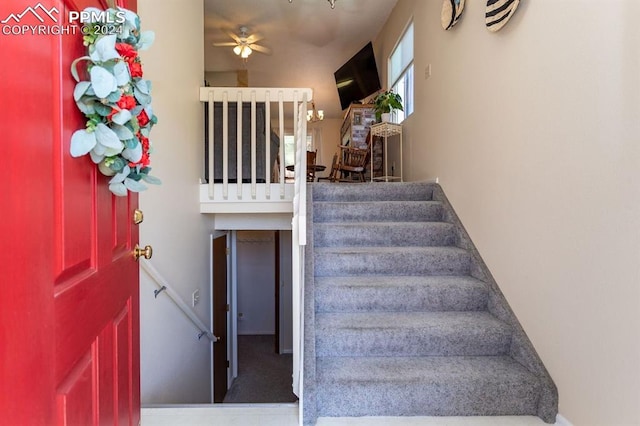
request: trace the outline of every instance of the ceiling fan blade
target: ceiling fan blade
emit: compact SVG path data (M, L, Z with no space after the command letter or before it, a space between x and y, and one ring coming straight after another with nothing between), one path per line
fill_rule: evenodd
M269 48L262 46L254 44L249 45L249 46L251 49L264 54L270 55L272 52L273 51Z
M237 43L241 43L240 37L230 30L226 29L223 29L224 32Z
M248 44L253 44L265 38L262 35L258 34L253 34L249 36L248 36L246 40Z
M215 42L211 44L216 47L228 47L237 46L237 43L233 42Z

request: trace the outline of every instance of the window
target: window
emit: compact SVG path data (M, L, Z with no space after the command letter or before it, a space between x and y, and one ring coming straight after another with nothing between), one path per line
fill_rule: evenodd
M400 123L407 117L413 113L414 101L413 97L414 91L414 24L411 22L399 40L389 59L388 73L389 77L389 87L396 93L400 94L403 100L403 105L404 111L394 111L395 117L394 121Z
M296 153L295 146L295 139L293 135L284 135L284 145L285 167L290 166L295 164ZM313 151L313 142L312 135L307 135L307 151ZM295 175L293 171L285 170L285 179L291 178Z
M285 165L285 167L295 164L295 143L293 135L285 135L284 138Z
M285 163L285 167L295 164L295 157L296 153L295 148L295 139L293 135L285 135L284 138ZM313 140L312 135L307 135L307 145L306 147L307 151L313 151Z

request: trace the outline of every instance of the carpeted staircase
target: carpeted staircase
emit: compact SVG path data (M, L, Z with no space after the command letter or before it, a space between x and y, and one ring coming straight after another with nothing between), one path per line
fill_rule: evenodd
M402 416L536 415L553 424L557 413L557 391L550 377L437 183L373 184L315 184L309 186L305 289L304 424L314 424L317 417Z

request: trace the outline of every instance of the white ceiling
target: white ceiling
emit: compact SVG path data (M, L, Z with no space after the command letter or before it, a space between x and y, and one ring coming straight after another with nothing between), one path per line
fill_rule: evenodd
M250 85L258 87L309 87L313 88L316 107L325 111L325 117L342 118L334 76L334 72L366 44L374 39L398 0L336 0L335 9L331 9L328 0L295 0L291 3L287 0L204 0L205 71L230 71L247 68ZM250 34L257 33L265 38L257 43L268 47L274 52L269 56L254 52L245 63L232 52L232 47L213 47L211 43L232 41L223 30L230 30L238 34L238 27L248 26ZM376 58L380 69L382 58Z

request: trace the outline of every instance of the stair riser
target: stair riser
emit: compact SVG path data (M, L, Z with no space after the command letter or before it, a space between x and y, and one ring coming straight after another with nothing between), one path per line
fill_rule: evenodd
M319 184L313 186L313 195L314 201L422 201L431 199L433 190L431 186L417 183L415 184L380 183L342 184Z
M444 311L475 311L486 310L488 297L486 288L463 286L433 286L408 285L404 286L375 287L333 286L316 286L316 312L364 312L375 311L379 312Z
M317 402L319 416L334 417L387 416L488 416L511 415L536 415L539 391L537 386L525 383L467 382L460 383L462 377L452 377L452 381L442 382L428 382L420 381L399 384L370 382L322 384L318 385Z
M504 355L508 352L511 339L510 330L498 329L487 329L475 334L476 330L441 333L426 329L355 329L342 328L337 330L318 330L316 336L316 356L403 356L489 356Z
M435 202L405 203L376 203L364 202L355 204L343 203L314 203L314 222L318 223L329 222L416 222L441 221L443 216L442 204Z
M466 252L451 252L447 251L427 253L401 253L397 252L385 253L321 253L315 252L315 275L319 277L326 276L384 275L468 275L470 268L470 255Z
M360 225L328 224L316 224L314 228L314 243L316 247L376 246L449 246L455 243L454 229L451 224L429 222L429 223L398 225L364 224Z

